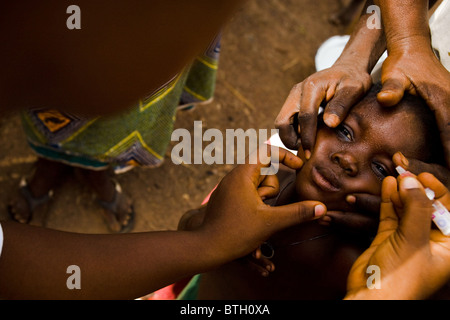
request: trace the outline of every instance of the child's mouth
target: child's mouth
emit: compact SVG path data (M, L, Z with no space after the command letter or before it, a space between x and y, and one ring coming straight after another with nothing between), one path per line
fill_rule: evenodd
M315 184L322 190L326 192L336 192L340 190L340 184L337 178L337 177L333 171L327 168L315 167L313 167L311 171L312 179Z

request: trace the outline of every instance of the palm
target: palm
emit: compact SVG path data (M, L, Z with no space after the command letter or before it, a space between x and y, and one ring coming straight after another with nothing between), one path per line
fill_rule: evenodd
M425 298L433 293L434 289L444 282L448 282L450 275L450 267L448 263L450 260L450 237L446 237L439 230L431 230L429 241L422 243L408 240L409 236L403 234L396 229L396 222L392 222L392 228L379 233L372 244L355 262L350 272L348 279L347 288L349 292L356 291L367 288L367 268L372 265L380 266L381 274L381 283L390 277L397 277L396 286L392 286L388 289L409 293L413 297L418 297ZM424 278L425 276L427 280L427 287L418 289L419 285L414 280Z

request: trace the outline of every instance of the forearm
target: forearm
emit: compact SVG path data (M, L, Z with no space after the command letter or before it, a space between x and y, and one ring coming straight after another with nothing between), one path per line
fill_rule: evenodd
M375 2L381 9L381 14L386 38L387 48L389 52L398 50L401 52L407 52L411 50L428 49L431 47L431 43L430 32L428 22L428 0L375 0Z
M115 235L90 235L70 233L22 225L12 222L3 222L4 240L3 252L0 258L0 297L8 299L134 299L188 276L208 270L226 262L219 252L212 252L208 242L197 232L161 232ZM65 283L71 275L66 269L72 265L80 267L80 279L81 289L69 289Z
M372 28L368 28L368 19L372 17L373 13L367 13L367 8L373 4L373 1L368 0L365 5L361 16L357 23L343 52L337 61L337 63L349 63L353 64L357 63L361 69L369 73L370 73L380 57L386 49L385 37L382 29Z

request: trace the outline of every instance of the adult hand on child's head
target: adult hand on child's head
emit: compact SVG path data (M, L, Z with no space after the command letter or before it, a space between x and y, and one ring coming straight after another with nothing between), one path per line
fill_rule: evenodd
M398 177L399 190L397 192L397 180L390 176L383 181L382 200L378 233L371 245L355 262L348 277L348 290L347 299L420 299L428 297L436 291L450 279L450 237L446 237L438 230L431 228L432 201L428 199L424 191L424 186L433 189L437 198L445 207L450 208L450 194L447 188L432 175L428 173L423 173L416 177ZM372 265L378 266L380 271L381 288L374 291L367 288L368 268Z
M263 202L257 188L263 183L266 196L279 192L278 183L273 176L261 176L261 169L269 167L270 164L262 164L259 158L257 164L249 164L249 159L259 153L258 149L254 154L247 158L246 164L236 166L232 171L225 176L211 196L206 208L206 213L202 226L196 230L207 233L207 240L216 242L215 248L221 248L220 252L228 259L241 257L251 252L274 233L284 228L320 217L326 212L326 206L317 201L306 201L283 206L271 207ZM272 152L272 156L277 156L275 160L294 170L300 169L303 164L302 160L286 150L267 145L261 145L260 149L269 153L273 150L278 152Z
M319 108L324 101L328 102L324 109L324 120L327 125L331 127L336 127L346 116L352 106L370 89L372 82L371 78L366 69L356 61L349 63L342 61L337 61L332 67L313 74L303 81L293 87L275 121L276 128L280 130L280 137L284 144L290 149L298 149L300 143L307 154L313 149L315 142Z
M442 183L450 190L450 170L442 165L436 164L432 164L426 163L416 159L407 159L401 152L397 152L393 157L393 161L396 166L400 166L406 170L411 172L417 175L423 172L427 172L432 174Z
M441 138L444 148L447 167L450 168L450 73L440 62L429 48L420 49L420 46L409 52L405 52L398 50L393 50L383 64L382 71L382 89L377 96L379 103L386 106L393 106L399 103L405 92L420 95L426 102L430 109L434 111Z

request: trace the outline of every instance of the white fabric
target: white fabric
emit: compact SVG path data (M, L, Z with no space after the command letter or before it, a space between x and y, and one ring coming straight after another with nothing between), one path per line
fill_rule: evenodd
M276 134L271 136L269 140L268 139L268 144L273 146L277 146L277 147L285 149L290 151L296 155L297 155L298 151L296 150L291 150L286 147L283 143L278 133Z
M0 257L1 257L3 242L3 231L0 223Z
M432 38L432 46L435 51L439 52L440 59L445 68L450 71L450 33L449 35L450 27L450 0L443 0L442 2L433 14L430 19L430 27Z
M322 43L322 44L317 51L315 58L315 62L316 70L319 71L326 69L332 66L339 57L340 56L350 37L349 35L340 36L339 35L333 36Z
M450 0L443 0L431 17L429 21L432 38L432 46L434 50L439 52L440 60L445 68L450 71ZM326 40L319 48L316 54L315 59L316 70L319 71L331 67L342 53L350 37L348 34L343 36L334 36ZM381 70L382 64L387 57L387 52L385 51L373 69L372 76L377 77Z
M343 51L350 37L348 34L344 36L334 36L326 40L319 48L316 54L315 58L315 62L316 70L320 71L330 67L334 64L339 57ZM379 69L384 61L387 57L387 52L385 51L378 61L375 67L374 66L374 71Z

